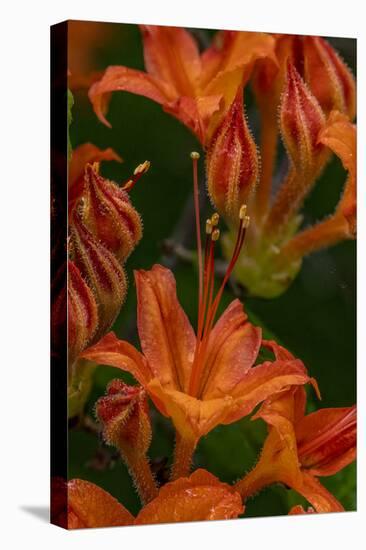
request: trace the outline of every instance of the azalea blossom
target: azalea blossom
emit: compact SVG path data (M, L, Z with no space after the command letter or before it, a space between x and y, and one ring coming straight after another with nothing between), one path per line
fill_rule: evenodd
M136 518L109 493L93 483L79 479L72 479L67 484L67 514L62 509L58 511L58 516L54 518L55 522L70 529L150 524L228 519L236 518L245 511L239 494L228 485L219 481L216 477L204 470L200 469L194 472L191 476L168 483L161 488L156 498L142 508Z
M131 373L146 390L157 408L165 416L171 417L177 432L176 458L173 469L173 478L188 473L193 452L200 438L208 433L219 424L229 424L251 413L255 406L272 394L288 386L307 383L310 379L301 361L285 355L272 361L255 364L261 347L267 345L262 340L261 329L251 324L239 300L234 300L215 323L216 316L224 288L242 248L249 221L245 205L240 209L237 245L219 290L214 296L214 249L219 236L218 215L214 214L206 223L205 254L202 258L198 204L197 167L198 154L193 152L194 179L199 265L198 322L196 334L178 300L174 276L170 270L160 265L154 265L151 270L134 271L137 294L137 323L142 353L127 342L119 340L112 332L83 352L82 357L100 364L111 365Z
M176 117L195 133L204 146L218 121L225 113L230 106L237 92L238 86L248 81L256 61L265 58L270 58L275 63L274 49L276 40L268 34L252 32L232 31L221 31L217 33L212 44L201 55L193 36L183 28L144 25L140 25L143 41L146 72L122 66L114 66L108 67L102 78L90 87L89 96L97 115L105 124L110 125L105 117L111 92L118 91L125 91L144 96L162 105L164 110Z
M268 399L253 418L261 418L268 424L269 431L258 462L254 469L234 486L240 492L244 500L264 487L279 481L292 488L306 498L316 512L329 512L344 511L341 503L318 481L318 477L333 475L355 460L356 454L356 406L340 408L327 408L305 415L306 394L303 387L297 387L282 392Z

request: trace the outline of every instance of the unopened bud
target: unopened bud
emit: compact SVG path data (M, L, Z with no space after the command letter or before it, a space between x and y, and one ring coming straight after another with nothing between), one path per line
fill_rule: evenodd
M254 189L258 175L258 161L256 145L251 135L244 116L242 89L240 88L236 97L225 117L216 130L209 144L207 156L207 169L208 191L219 212L227 219L232 220L237 219L240 207L246 200Z

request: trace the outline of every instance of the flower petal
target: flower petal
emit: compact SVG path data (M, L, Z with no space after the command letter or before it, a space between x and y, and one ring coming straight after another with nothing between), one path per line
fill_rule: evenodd
M136 519L135 524L166 523L171 522L198 521L237 518L244 510L239 493L234 492L229 485L222 483L214 476L204 470L199 469L188 478L181 478L162 487L157 498L148 504L141 510Z
M293 488L300 494L305 497L308 501L318 513L339 512L345 511L340 502L312 475L302 472L302 478L301 483L293 485Z
M349 174L344 191L336 210L336 214L343 214L349 225L349 230L350 236L354 236L356 230L355 226L356 208L356 158L357 154L356 145L356 126L350 122L346 116L334 110L330 115L326 125L319 135L319 142L328 147L340 158L344 167Z
M189 32L182 28L162 26L144 25L140 26L143 38L145 65L148 73L154 77L171 85L174 89L177 96L186 96L195 97L196 86L201 69L201 62L197 45Z
M131 373L140 384L146 385L151 378L151 373L144 357L129 343L118 339L112 331L104 337L96 344L86 349L81 356L82 357L90 360L102 365L107 365L115 367L125 371Z
M175 98L174 93L169 86L161 82L144 72L121 66L109 66L100 80L92 85L89 91L89 98L96 114L103 123L110 127L111 126L105 117L108 107L111 92L118 91L124 91L147 97L160 104Z
M296 432L298 443L298 452L302 466L310 473L314 475L332 475L336 473L352 462L356 456L356 406L344 408L329 408L320 410L306 416L300 421L296 427Z
M89 528L130 525L134 523L134 518L131 513L112 496L101 488L94 484L80 479L73 479L68 482L68 526L70 529L83 528Z
M171 271L160 265L154 265L151 270L147 271L140 270L135 272L135 278L137 290L138 308L138 329L142 349L151 369L162 385L171 389L184 390L188 384L194 353L196 337L188 319L177 298L175 280Z
M282 361L266 362L249 370L247 374L239 384L231 390L231 395L234 399L235 404L232 408L224 423L227 424L238 420L246 415L250 414L257 405L272 395L291 386L303 385L310 381L309 377L303 364L300 360L294 360L290 361Z
M170 389L163 388L158 379L153 379L146 388L151 398L158 409L162 414L172 419L176 429L183 438L196 444L200 438L208 433L218 425L222 423L227 416L233 404L233 399L229 396L221 398L202 401L185 393Z
M247 317L239 300L234 300L228 307L217 322L211 333L208 346L205 372L206 378L202 385L204 399L210 399L221 397L232 390L243 378L254 363L258 354L261 343L261 330L248 322Z

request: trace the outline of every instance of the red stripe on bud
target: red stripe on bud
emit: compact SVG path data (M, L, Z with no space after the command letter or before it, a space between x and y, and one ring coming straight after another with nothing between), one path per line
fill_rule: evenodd
M250 132L244 116L243 95L241 87L226 116L216 130L209 145L207 155L207 170L208 190L211 198L219 212L228 219L237 219L241 205L247 202L250 194L254 188L258 177L259 165L256 146Z

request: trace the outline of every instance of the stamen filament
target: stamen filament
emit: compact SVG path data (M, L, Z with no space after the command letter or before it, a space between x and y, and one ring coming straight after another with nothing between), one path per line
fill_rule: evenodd
M197 170L198 164L198 160L200 156L198 152L191 152L191 156L193 168L193 176L194 198L195 215L196 223L197 250L198 258L199 283L198 304L198 317L200 317L200 305L202 300L203 288L203 270L202 249L201 234L200 223L199 200L198 177Z

